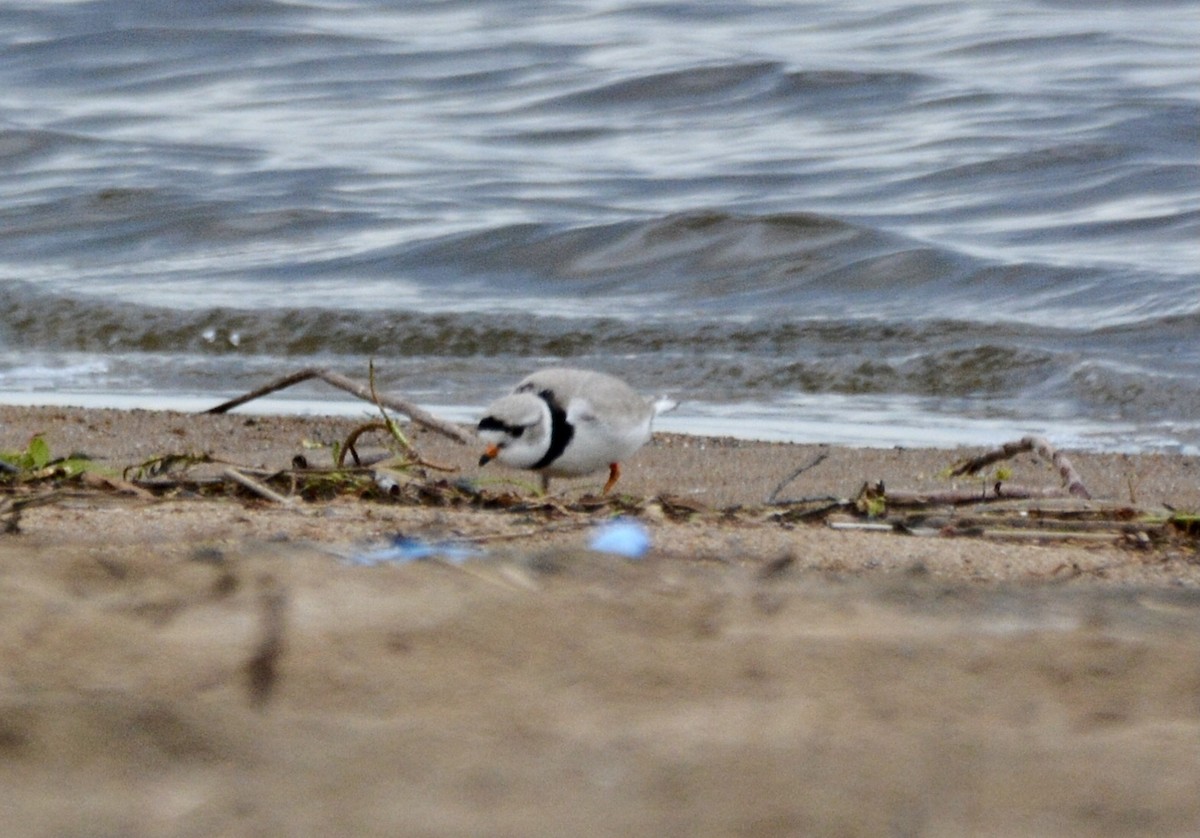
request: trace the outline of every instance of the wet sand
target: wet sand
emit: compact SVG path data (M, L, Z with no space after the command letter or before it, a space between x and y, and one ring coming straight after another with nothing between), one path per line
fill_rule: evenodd
M1061 540L916 537L789 522L744 510L758 509L786 477L824 456L778 492L778 498L852 497L864 482L883 480L889 489L946 490L944 469L975 451L828 448L673 436L659 438L627 465L619 489L635 497L669 493L715 512L696 516L644 515L652 550L639 561L589 552L587 517L338 499L283 505L248 499L143 499L114 492L78 492L23 512L19 533L0 536L0 782L5 835L381 834L386 835L1192 835L1200 827L1200 561L1193 540L1139 546L1128 538ZM245 466L284 468L298 452L317 463L356 420L2 407L0 450L20 449L41 432L55 455L85 452L113 472L163 454L202 451ZM1200 509L1200 461L1189 457L1070 454L1098 503ZM460 565L437 561L359 567L343 561L400 533L430 541L469 541L484 555ZM476 463L478 452L417 431L419 450L473 478L527 477ZM1055 484L1049 465L1026 453L1011 464L1013 483ZM599 479L555 482L569 499L599 487Z

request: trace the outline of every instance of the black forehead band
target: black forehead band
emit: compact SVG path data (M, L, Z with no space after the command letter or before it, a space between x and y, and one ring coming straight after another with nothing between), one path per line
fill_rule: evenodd
M487 431L491 430L504 432L515 438L519 437L525 432L526 426L508 424L493 416L486 416L478 422L477 430L482 431Z

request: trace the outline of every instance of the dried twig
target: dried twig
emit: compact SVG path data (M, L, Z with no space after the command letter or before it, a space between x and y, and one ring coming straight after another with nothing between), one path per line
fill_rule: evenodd
M372 422L357 427L349 434L339 449L335 464L339 468L344 465L347 452L353 457L355 466L364 466L355 448L358 438L366 433L374 431L389 431L388 426L381 422Z
M205 411L211 414L221 414L255 399L310 379L317 379L366 401L395 410L408 416L414 423L440 433L463 444L469 444L475 441L473 436L457 425L438 418L408 401L394 396L380 395L374 399L369 388L339 374L320 368L307 368L276 380L236 398Z
M344 465L347 452L352 456L356 467L368 467L360 459L355 447L359 437L366 433L374 431L389 432L389 427L381 422L373 422L358 427L353 430L339 449L336 465L339 469ZM459 471L459 467L436 463L425 458L414 448L409 446L407 454L408 459L403 465L415 465L446 473L455 473ZM379 462L373 462L368 466L378 466Z
M802 474L818 465L826 459L829 455L826 450L817 455L811 462L798 468L786 477L774 488L765 501L767 505L772 505L778 503L777 498L779 494L785 486Z
M32 507L50 504L58 502L67 493L60 491L52 491L44 493L18 498L0 500L0 514L3 518L1 531L6 534L14 534L20 532L20 519L24 510Z
M127 466L122 473L122 479L135 482L148 478L158 477L178 468L187 469L194 465L218 463L231 464L226 461L215 458L207 452L194 453L170 454L154 457L139 464Z
M229 467L222 472L224 476L265 499L283 505L291 505L292 499L276 492L264 484L252 478L235 468Z
M1020 453L1032 451L1051 462L1058 470L1064 486L1071 495L1089 500L1091 496L1068 458L1056 450L1045 437L1027 436L1018 441L1005 444L999 448L961 464L950 472L950 476L961 476L975 473L997 461L1011 458Z
M155 500L153 493L133 482L92 472L86 471L79 475L80 482L84 487L131 495L141 500Z
M1007 500L1023 500L1064 497L1063 490L1055 487L1032 487L1004 484L997 482L994 486L985 487L981 490L955 490L939 492L924 492L888 491L885 497L887 505L893 507L922 507L943 505L956 506Z

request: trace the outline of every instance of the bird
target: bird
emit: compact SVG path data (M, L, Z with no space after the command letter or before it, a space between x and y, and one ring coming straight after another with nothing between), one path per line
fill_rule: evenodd
M488 446L478 462L481 467L494 459L508 466L540 472L543 492L548 492L550 477L579 477L609 468L609 476L602 493L607 494L621 477L620 464L650 440L654 417L678 405L666 396L647 400L624 381L610 374L589 370L559 367L538 370L519 382L512 392L493 402L477 425L477 435Z

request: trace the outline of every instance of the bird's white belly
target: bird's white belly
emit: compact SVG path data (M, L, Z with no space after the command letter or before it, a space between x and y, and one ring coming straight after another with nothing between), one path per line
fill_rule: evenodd
M611 429L605 430L590 422L581 422L576 428L571 440L563 454L543 470L548 476L581 476L607 468L610 464L627 459L651 438L651 422L649 417L644 422L615 433Z

